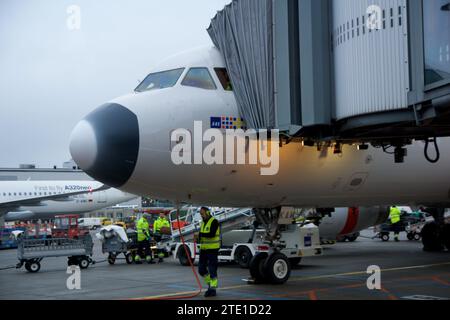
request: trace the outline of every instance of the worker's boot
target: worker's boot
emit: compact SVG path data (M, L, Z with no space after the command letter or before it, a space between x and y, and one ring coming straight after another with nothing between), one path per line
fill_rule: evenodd
M158 255L158 259L159 257L158 262L158 263L162 263L164 260L163 261L164 255L165 254L161 253L159 254Z
M136 255L134 260L135 264L142 264L141 257L138 255Z
M206 298L210 297L214 297L218 294L216 294L216 289L218 285L218 279L216 278L212 279L211 277L209 281L209 286L207 291L205 292L205 296Z
M153 264L156 262L154 262L152 257L151 256L147 256L146 259L147 263L149 264Z
M399 242L399 235L397 234L395 234L394 237L395 242Z
M207 298L211 297L215 297L217 295L216 290L217 289L213 288L210 287L205 293L204 297Z

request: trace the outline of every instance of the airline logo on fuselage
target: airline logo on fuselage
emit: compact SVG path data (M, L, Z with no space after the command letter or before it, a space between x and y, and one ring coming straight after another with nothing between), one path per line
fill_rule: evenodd
M210 127L213 129L232 129L236 130L238 129L247 130L246 124L243 118L237 117L230 117L222 116L220 117L211 117L210 120Z

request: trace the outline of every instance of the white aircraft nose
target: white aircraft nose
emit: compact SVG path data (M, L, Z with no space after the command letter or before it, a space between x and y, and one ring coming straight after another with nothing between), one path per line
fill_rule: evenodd
M84 170L87 170L93 166L97 157L97 152L98 152L96 135L94 130L90 123L85 120L81 120L76 126L73 130L71 134L70 141L70 152L74 160L78 165L78 166Z
M138 156L139 148L139 129L137 116L127 108L121 105L114 103L107 103L98 108L85 117L74 129L71 136L70 147L71 156L81 169L96 180L102 182L108 186L118 188L126 183L129 179L134 171Z

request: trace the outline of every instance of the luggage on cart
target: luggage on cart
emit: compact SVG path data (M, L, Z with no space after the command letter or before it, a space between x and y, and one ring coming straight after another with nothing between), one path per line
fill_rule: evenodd
M18 244L17 253L19 261L15 268L20 268L24 265L26 270L33 273L38 272L41 267L40 263L44 258L53 257L68 257L68 265L78 265L81 269L85 269L89 267L89 265L95 263L91 258L93 250L93 244L91 236L88 234L79 239L65 238L35 239L25 237L24 234L17 234L17 242Z
M110 225L100 229L100 232L96 234L97 238L102 242L102 253L108 253L108 264L114 265L119 256L123 254L126 261L129 264L133 263L136 254L137 248L137 235L136 231L132 230L126 230L122 227L114 225Z

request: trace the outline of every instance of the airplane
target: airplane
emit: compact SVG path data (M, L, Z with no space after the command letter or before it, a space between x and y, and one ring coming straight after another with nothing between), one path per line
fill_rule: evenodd
M0 181L0 216L6 221L35 220L52 219L55 215L62 214L79 214L89 212L127 201L137 197L136 196L113 188L108 187L97 181Z
M203 129L220 128L222 139L226 141L227 128L245 128L245 119L241 119L232 87L227 81L226 66L220 53L213 45L194 49L170 57L152 69L150 73L132 93L112 100L94 110L78 123L72 132L70 140L70 151L77 164L90 176L109 185L134 194L148 194L155 198L168 199L178 204L186 203L225 207L251 207L257 209L260 220L265 221L268 242L276 243L278 229L278 216L282 207L316 208L325 212L331 212L338 207L356 207L389 206L393 204L437 208L439 218L443 208L450 207L450 138L439 138L441 160L435 164L429 163L424 156L424 142L416 141L407 148L408 158L405 163L393 163L391 156L375 146L361 148L356 145L343 145L340 153L335 155L331 148L319 148L298 142L283 143L279 151L279 172L274 175L262 175L263 164L230 165L206 164L174 164L171 151L180 143L186 143L185 138L173 141L172 133L181 128L195 134L197 121L201 121ZM428 243L439 246L437 232L432 231ZM450 247L450 231L446 225L445 243ZM195 158L198 151L194 144L193 152L184 155ZM440 223L442 219L435 219L439 227L445 227Z

